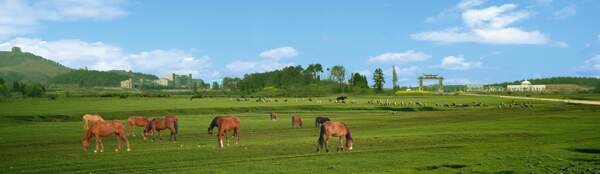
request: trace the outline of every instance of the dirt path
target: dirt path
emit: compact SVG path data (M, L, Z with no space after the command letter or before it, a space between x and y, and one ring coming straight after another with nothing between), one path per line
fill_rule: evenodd
M600 105L600 101L579 100L565 99L561 99L545 98L531 97L511 96L493 95L473 94L465 94L463 95L476 96L484 96L497 97L504 98L517 99L534 100L547 101L556 102L575 103L579 104L596 105Z

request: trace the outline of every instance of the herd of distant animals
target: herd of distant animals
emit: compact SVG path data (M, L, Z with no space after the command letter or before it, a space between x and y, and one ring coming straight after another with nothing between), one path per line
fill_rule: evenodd
M123 123L119 120L104 120L100 115L94 114L85 114L82 118L84 129L88 129L82 141L83 150L87 152L89 147L91 138L95 138L96 142L95 153L104 151L104 146L102 142L102 137L106 137L115 135L118 141L116 151L122 150L123 143L127 146L127 151L131 151L127 135L135 136L134 127L144 127L142 135L145 141L150 137L154 142L155 132L161 140L160 131L167 129L170 131L170 142L174 143L177 139L178 127L178 116L170 115L150 120L146 117L142 116L132 116L127 119L128 127L126 132ZM343 151L345 146L349 151L352 150L353 140L349 129L344 122L331 121L328 117L315 117L315 127L320 128L317 151L324 149L328 152L329 150L327 145L331 137L339 137L339 141L336 150ZM216 126L218 130L217 137L218 146L223 149L224 145L223 138L229 144L227 137L227 132L233 132L232 136L236 138L235 144L238 144L240 140L240 118L235 116L216 116L211 121L208 128L208 134L213 137L213 131ZM291 117L292 124L292 128L303 128L302 117L295 115ZM270 120L278 120L278 115L274 112L270 112ZM346 141L345 145L342 144L344 137ZM93 125L89 126L90 121Z
M144 141L151 137L154 142L155 132L161 140L160 131L167 129L170 131L170 142L177 142L178 124L178 120L177 116L171 115L150 120L146 117L142 116L132 116L127 119L128 127L126 132L123 123L119 120L104 120L100 115L88 114L83 116L83 127L88 130L82 141L84 151L87 151L92 137L96 139L96 147L94 152L103 152L104 148L101 138L114 135L117 136L118 143L116 151L120 151L124 143L127 147L127 151L131 151L127 136L128 135L136 136L134 130L135 127L145 127L142 134ZM352 150L353 140L349 129L345 123L333 121L326 117L315 117L315 127L320 129L317 151L324 149L328 152L327 144L331 136L339 137L339 140L336 151L344 150L343 139L346 139L345 147L349 150ZM217 140L218 146L223 149L223 139L228 142L226 134L233 131L233 136L236 137L236 145L240 140L240 118L233 116L216 116L210 123L208 129L208 134L213 136L213 128L218 127ZM488 104L480 102L473 102L469 104L459 104L455 103L447 104L440 104L436 103L432 105L422 102L414 101L402 102L378 99L370 99L367 104L380 105L378 106L425 107L430 106L451 108L474 107L489 107ZM533 108L534 104L529 103L513 101L506 103L499 103L496 108ZM302 128L302 117L295 115L291 116L292 128ZM335 99L329 99L330 102L341 103L346 103L347 97L342 96ZM279 99L265 98L258 98L255 102L279 102ZM278 120L278 115L274 112L270 112L270 120ZM235 101L251 101L247 98L239 98ZM94 123L91 127L87 126L89 121ZM359 102L352 100L348 103L354 104ZM313 98L308 98L308 101L313 102ZM288 99L283 99L282 102L288 102ZM314 102L322 103L321 99Z

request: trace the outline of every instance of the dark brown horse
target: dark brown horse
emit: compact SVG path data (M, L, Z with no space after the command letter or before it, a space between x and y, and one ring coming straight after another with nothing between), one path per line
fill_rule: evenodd
M132 116L128 118L128 133L134 136L136 136L134 132L135 127L145 127L149 122L148 118L143 116Z
M292 116L291 118L292 122L292 126L293 128L296 127L302 128L302 119L301 117L296 115L297 116Z
M328 152L328 148L327 145L331 136L338 137L339 137L339 141L337 145L336 151L344 150L344 145L342 145L342 140L345 136L346 142L345 146L349 149L347 150L352 150L353 140L350 131L346 125L345 123L339 122L328 121L321 125L320 131L320 135L318 140L319 146L318 144L317 152L324 148L326 149L326 152Z
M277 114L275 112L271 112L270 115L270 120L277 120L278 118L277 119Z
M127 139L125 130L122 121L104 121L102 122L98 122L91 126L88 130L82 141L83 149L87 152L90 143L90 139L95 136L96 145L96 149L95 147L94 153L98 152L98 150L103 153L104 147L101 138L104 137L113 135L117 135L118 145L115 151L119 151L122 147L122 143L125 142L127 146L127 151L130 151L130 146Z
M177 140L178 126L178 118L175 116L166 116L162 118L155 118L150 121L146 126L143 133L145 141L148 137L152 137L152 141L154 141L154 133L157 132L159 138L162 142L162 138L160 135L160 131L165 129L169 129L170 131L170 139L168 139L172 142L176 142Z
M214 127L218 127L218 144L220 148L223 148L223 139L224 137L227 142L227 144L229 144L226 133L230 131L233 131L233 136L237 137L236 138L236 144L238 144L240 140L240 121L239 117L231 116L218 116L214 118L213 119L208 128L208 132L212 137Z
M315 127L317 128L324 123L328 121L329 121L331 120L327 117L316 117L315 120Z

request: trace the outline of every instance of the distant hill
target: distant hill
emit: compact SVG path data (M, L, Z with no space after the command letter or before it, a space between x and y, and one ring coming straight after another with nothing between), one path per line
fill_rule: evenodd
M30 53L22 52L17 48L15 48L11 51L0 51L0 77L8 81L30 81L46 83L50 79L54 77L71 71L71 69L53 61L44 58Z
M129 78L129 72L121 70L102 71L90 70L74 70L69 72L59 75L51 79L49 83L58 84L77 84L81 86L88 86L86 87L95 86L120 86L120 82ZM151 75L140 73L132 73L133 78L138 79L152 79L150 80L158 79L158 77Z
M527 80L534 84L557 85L562 84L567 84L583 86L588 87L594 87L600 84L600 80L599 78L589 77L552 77L548 78L528 79ZM490 86L502 86L519 84L524 80L517 80L519 81L508 82L493 84L487 85Z

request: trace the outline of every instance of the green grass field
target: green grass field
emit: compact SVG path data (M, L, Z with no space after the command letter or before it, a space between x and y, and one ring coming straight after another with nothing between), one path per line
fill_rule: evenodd
M238 102L229 98L211 98L190 100L186 98L61 98L57 100L39 99L28 99L0 102L0 173L531 173L600 173L600 106L594 106L528 101L535 108L497 108L496 104L512 102L507 99L450 95L446 96L387 97L388 101L420 101L433 108L410 111L397 106L383 107L367 104L370 97L351 97L358 104L338 104L329 102L329 98L314 98L312 102L305 99L289 98L287 102L260 103L254 101ZM139 137L129 137L132 148L131 152L113 152L116 142L115 136L104 138L106 151L102 153L82 152L81 139L85 132L79 118L84 113L99 113L110 119L126 119L128 115L143 114L154 117L166 114L177 114L180 119L179 141L175 144L168 143L165 134L163 142L145 142ZM314 116L328 116L333 120L346 122L355 138L354 150L349 152L316 152L317 130L314 126ZM241 143L218 149L216 139L207 135L206 129L213 115L235 115L241 118ZM491 107L473 107L455 108L435 107L435 104L466 103L483 102ZM303 116L305 128L291 129L290 115ZM280 120L270 121L267 116L269 111L279 112ZM336 138L330 143L330 149L335 149Z

